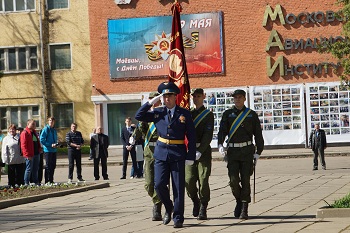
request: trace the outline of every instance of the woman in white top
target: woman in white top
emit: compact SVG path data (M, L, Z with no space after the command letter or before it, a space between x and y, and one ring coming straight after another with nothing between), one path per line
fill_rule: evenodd
M23 184L24 184L25 159L22 157L20 153L19 136L16 132L16 126L13 124L11 124L8 129L8 135L3 138L2 145L2 161L6 164L8 164L8 185L14 187L17 185L19 186Z

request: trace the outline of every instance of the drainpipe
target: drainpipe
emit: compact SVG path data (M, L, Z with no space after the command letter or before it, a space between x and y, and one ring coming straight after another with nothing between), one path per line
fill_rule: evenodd
M46 91L45 72L44 50L43 33L43 29L42 12L43 5L42 4L42 0L39 0L39 20L40 40L40 44L41 50L40 48L41 60L42 78L42 93L43 105L43 109L45 120L47 116L46 108L47 104L46 95Z

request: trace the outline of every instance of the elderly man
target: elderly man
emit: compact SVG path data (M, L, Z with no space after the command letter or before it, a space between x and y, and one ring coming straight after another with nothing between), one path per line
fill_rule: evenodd
M154 151L155 165L154 163L155 188L157 193L165 207L166 212L163 218L163 224L168 224L171 219L171 214L173 211L174 228L182 228L184 220L184 204L185 182L185 164L193 164L195 159L196 149L195 127L191 115L189 111L176 105L176 96L180 91L176 84L164 82L158 86L158 92L162 94L150 100L140 107L135 116L136 120L148 122L154 122L158 135L158 140ZM156 103L162 96L165 107L159 108L149 111L154 103ZM168 187L170 176L171 175L172 180L174 203L171 201ZM188 152L185 143L185 136L188 141Z

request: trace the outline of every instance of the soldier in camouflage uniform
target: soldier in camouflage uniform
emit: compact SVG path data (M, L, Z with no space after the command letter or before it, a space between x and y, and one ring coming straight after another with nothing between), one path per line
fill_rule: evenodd
M210 200L210 196L209 177L211 173L212 161L212 153L210 144L212 140L214 124L214 117L213 113L205 108L203 104L205 97L203 89L199 88L192 90L191 96L192 95L195 108L191 109L191 114L195 124L196 132L196 160L193 165L187 165L185 169L185 178L187 194L193 202L193 216L198 218L198 220L207 220L207 207ZM198 183L198 189L197 186L197 181Z
M152 129L152 125L154 125L151 121L150 123L144 122L140 122L138 126L130 138L130 144L134 144L139 138L143 137L145 140L144 153L144 163L145 161L144 167L145 183L144 187L151 198L154 204L153 209L153 214L152 221L162 221L161 209L162 205L161 201L158 196L154 188L154 161L153 155L156 143L158 136L156 130L152 133L150 129ZM149 94L149 99L159 95L156 91ZM153 105L152 109L161 105L161 101L160 100ZM149 141L145 139L149 138Z
M246 94L244 90L237 89L233 94L235 107L227 110L223 113L218 134L218 145L219 151L225 158L227 162L229 181L230 186L237 203L234 212L234 216L243 219L248 219L248 205L251 201L250 176L253 172L254 161L256 162L263 150L264 146L264 140L262 135L262 131L259 119L256 112L245 107L244 103L246 99ZM226 136L228 136L227 145L227 155L223 146ZM253 135L256 145L253 144Z

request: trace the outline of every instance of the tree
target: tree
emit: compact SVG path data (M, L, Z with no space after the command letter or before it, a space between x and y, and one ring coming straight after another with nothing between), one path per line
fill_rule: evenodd
M322 41L318 48L318 52L323 53L328 53L330 54L339 60L341 64L343 69L341 73L339 71L335 71L341 80L341 84L345 86L350 87L350 43L349 39L350 31L350 21L346 20L342 27L343 33L346 39L343 41L338 41L334 43L330 41ZM350 17L350 0L336 0L336 4L342 7L338 12L336 17L341 17L344 19L349 19Z

